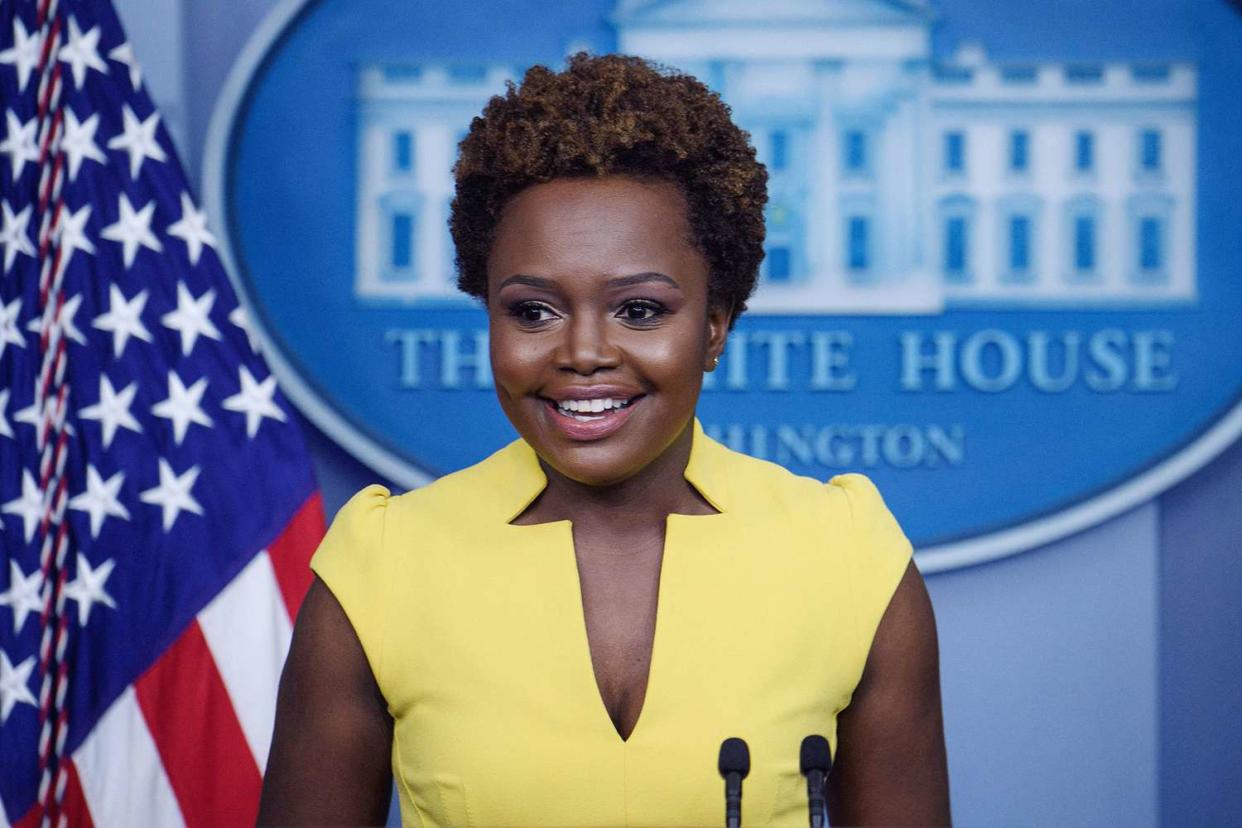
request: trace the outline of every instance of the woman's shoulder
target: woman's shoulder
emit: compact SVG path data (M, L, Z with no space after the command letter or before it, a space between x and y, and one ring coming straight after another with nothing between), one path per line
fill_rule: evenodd
M505 512L513 507L510 501L522 498L525 492L532 498L543 486L544 478L532 451L520 440L515 440L472 465L446 474L422 486L391 498L390 506L394 520L416 519L423 521L451 520L458 521L465 519L486 523L505 522L513 516Z
M332 521L326 540L354 547L362 543L368 545L382 535L388 505L391 498L390 490L383 485L371 484L356 492L338 511Z
M836 474L826 481L807 475L799 474L778 463L739 452L720 442L714 441L713 456L714 476L727 483L732 490L750 502L766 500L779 505L804 507L811 502L833 511L843 511L855 519L861 517L868 518L879 511L888 511L876 485L864 474L852 472Z
M885 555L899 560L909 556L911 547L875 483L866 475L859 473L838 473L825 481L795 473L780 464L740 453L721 443L715 443L712 452L712 477L722 485L727 485L731 498L749 512L758 512L778 517L783 521L792 518L796 524L818 536L838 538L848 536L851 542L845 545L855 552Z
M882 516L891 514L877 486L869 477L862 473L850 472L832 476L823 487L830 499L838 502L849 511L853 520L872 521Z
M512 496L516 485L515 472L522 467L523 459L513 457L521 448L512 443L482 460L462 469L449 473L409 490L394 494L387 486L371 484L358 491L342 506L333 522L334 529L340 523L346 531L379 532L384 525L401 525L411 520L457 519L467 515L477 516L497 506L506 494Z

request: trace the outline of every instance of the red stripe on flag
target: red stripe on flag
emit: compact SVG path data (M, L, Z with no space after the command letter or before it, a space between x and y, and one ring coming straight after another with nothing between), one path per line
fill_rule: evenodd
M67 783L61 810L62 816L66 818L67 825L73 828L93 828L94 823L81 784L76 765L71 761L66 761L65 768L67 772Z
M302 506L279 536L267 549L286 606L291 618L295 618L313 577L309 564L315 550L325 533L325 520L322 496L317 490Z
M227 691L198 623L194 621L135 685L138 702L188 826L253 825L257 815L262 776L249 747Z
M59 808L59 817L53 822L59 826L61 817L69 828L95 828L75 764L67 759L64 766L66 784L62 801ZM36 803L22 818L13 823L13 828L34 828L42 824L43 811L40 804Z

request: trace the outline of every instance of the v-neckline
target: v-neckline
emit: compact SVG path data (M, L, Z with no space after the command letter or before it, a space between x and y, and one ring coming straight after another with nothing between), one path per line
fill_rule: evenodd
M668 630L669 566L677 564L672 538L680 531L673 529L684 521L709 520L727 515L717 484L723 485L724 481L716 481L711 473L717 461L714 451L728 451L706 435L699 420L694 418L690 456L682 476L716 512L705 514L670 513L665 516L660 568L657 585L655 616L643 699L629 735L623 737L609 713L596 672L586 620L586 612L571 519L529 524L510 523L546 488L547 480L534 451L524 440L515 441L503 452L512 452L519 462L510 470L509 481L515 487L505 494L520 496L521 504L515 509L506 505L506 525L521 530L542 530L560 535L557 558L561 566L568 566L575 620L576 650L583 655L575 657L574 673L579 677L575 681L584 685L583 693L593 689L595 715L615 743L623 747L633 744L642 733L653 704L653 689L658 689L659 664L661 655L667 648L665 641L671 634Z
M616 720L612 717L597 670L587 617L586 601L573 533L572 521L564 520L565 530L569 537L569 554L571 559L576 590L580 638L578 650L585 650L585 660L590 683L594 689L599 708L616 738L623 744L631 743L638 732L650 700L661 629L661 608L665 599L665 574L668 557L669 518L666 514L656 587L655 605L650 648L647 654L647 668L637 713L628 734L623 734Z
M677 567L680 563L676 548L681 542L682 527L700 520L708 521L723 517L725 513L699 514L670 513L665 519L664 543L658 583L654 624L645 691L635 722L628 736L623 737L610 716L595 670L582 595L581 578L578 570L572 532L572 521L567 519L536 524L511 524L517 528L543 530L558 535L557 569L565 579L564 592L558 598L566 601L572 608L566 608L576 642L572 648L577 652L572 669L575 684L580 686L574 692L576 697L593 696L593 725L605 730L609 739L622 747L633 744L646 730L644 723L650 719L653 706L659 704L659 696L661 665L670 647L669 640L676 637L675 631L668 629L675 612L670 611L671 585L679 579L669 577L670 567Z

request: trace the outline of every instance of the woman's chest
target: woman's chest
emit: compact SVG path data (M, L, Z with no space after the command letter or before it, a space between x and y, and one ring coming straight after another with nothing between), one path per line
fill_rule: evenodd
M593 674L602 703L618 734L627 739L640 717L646 694L658 614L663 537L598 537L574 530L575 552L583 620Z
M581 577L568 539L552 529L527 534L504 552L513 558L472 572L423 572L404 618L404 631L386 644L382 688L397 719L395 769L403 785L403 806L430 824L710 825L720 820L723 801L715 762L722 739L739 735L751 745L752 773L746 784L746 825L766 824L799 803L798 747L803 736L821 732L834 740L835 713L847 703L861 669L855 654L852 621L831 586L807 571L797 551L761 551L713 515L714 524L671 521L654 591L646 688L629 740L620 739L590 637L589 578Z

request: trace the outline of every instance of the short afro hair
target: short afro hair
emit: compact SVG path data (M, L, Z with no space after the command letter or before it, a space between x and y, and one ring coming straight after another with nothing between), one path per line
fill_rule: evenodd
M754 289L763 253L767 174L745 132L732 122L729 106L697 79L630 55L594 56L581 52L570 57L563 73L538 64L527 71L520 85L509 82L505 93L492 98L462 141L454 172L456 189L449 222L456 251L459 289L480 299L487 299L486 265L498 220L507 201L528 186L560 178L618 175L665 180L678 186L686 199L692 240L710 264L709 305L730 309L735 320Z

